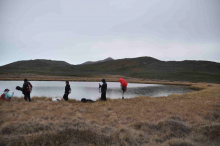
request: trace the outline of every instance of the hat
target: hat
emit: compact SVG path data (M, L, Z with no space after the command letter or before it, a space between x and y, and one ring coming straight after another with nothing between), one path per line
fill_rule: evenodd
M9 91L11 91L9 89L5 89L4 92Z

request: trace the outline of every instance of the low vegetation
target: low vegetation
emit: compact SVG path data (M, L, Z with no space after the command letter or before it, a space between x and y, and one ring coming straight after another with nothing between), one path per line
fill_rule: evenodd
M53 102L51 98L41 97L33 97L31 102L25 102L23 98L15 98L11 101L0 101L0 145L41 145L46 146L51 145L55 146L62 145L142 145L156 146L158 145L171 146L215 146L220 140L220 84L195 83L167 82L166 84L180 84L187 85L196 90L195 92L188 93L181 95L171 95L167 97L161 97L153 98L146 96L142 96L130 99L117 99L113 100L109 99L105 102L97 101L93 103L84 103L74 100L57 102ZM140 79L135 81L142 83L165 83L165 82L157 82L144 81ZM136 79L129 78L131 81Z
M220 63L207 61L163 61L150 57L140 57L138 58L121 59L115 60L111 60L103 62L99 62L94 64L80 65L72 65L67 63L63 61L43 60L36 60L20 61L9 64L4 66L0 66L0 75L5 77L9 74L12 74L13 77L20 77L26 74L40 75L55 76L83 77L96 77L100 74L117 75L121 75L136 78L148 79L153 80L181 81L199 82L220 83Z

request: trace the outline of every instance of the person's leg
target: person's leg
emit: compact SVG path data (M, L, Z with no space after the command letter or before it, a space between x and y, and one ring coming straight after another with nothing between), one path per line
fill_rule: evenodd
M66 94L65 95L64 93L63 98L66 102Z
M106 97L106 93L107 92L103 93L103 100L106 101L107 100Z
M101 95L101 101L106 101L106 93L102 92Z
M123 85L122 90L122 99L124 99L124 97L125 87Z
M27 100L27 94L24 94L24 98L26 102Z
M66 101L68 101L68 93L66 96Z
M100 99L102 102L103 98L103 93L101 93L101 99Z
M27 95L30 103L31 99L30 96L30 92L27 93Z
M64 94L63 97L65 101L68 101L68 94Z
M101 99L102 101L106 101L106 92L103 92L102 95Z

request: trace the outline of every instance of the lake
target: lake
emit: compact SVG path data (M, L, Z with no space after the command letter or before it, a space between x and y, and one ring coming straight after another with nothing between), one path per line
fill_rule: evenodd
M192 92L192 90L185 86L164 85L158 84L146 84L128 83L128 87L127 90L124 95L125 98L133 98L142 95L147 95L152 97L167 96L173 94L181 94L189 92ZM63 97L64 92L65 88L65 81L30 81L33 86L33 90L31 93L31 97L35 96L42 97L40 96L53 97ZM70 84L72 91L68 98L73 99L80 100L83 98L95 100L99 98L100 98L99 88L99 83L102 83L100 82L70 82ZM15 89L17 85L18 86L22 87L23 85L23 81L0 81L0 90L3 94L4 89L7 88L10 90L10 95L13 91L15 94L13 95L19 97L23 97L23 96L22 92ZM120 87L120 83L118 82L107 82L108 89L107 94L107 98L116 99L117 99L122 97Z

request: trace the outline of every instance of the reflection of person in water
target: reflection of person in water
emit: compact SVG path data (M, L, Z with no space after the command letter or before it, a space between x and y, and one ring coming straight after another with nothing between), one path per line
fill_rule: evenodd
M103 101L106 101L107 100L106 97L107 88L107 84L105 80L106 79L102 79L103 84L101 86L99 83L99 88L101 88L101 99L99 100Z

